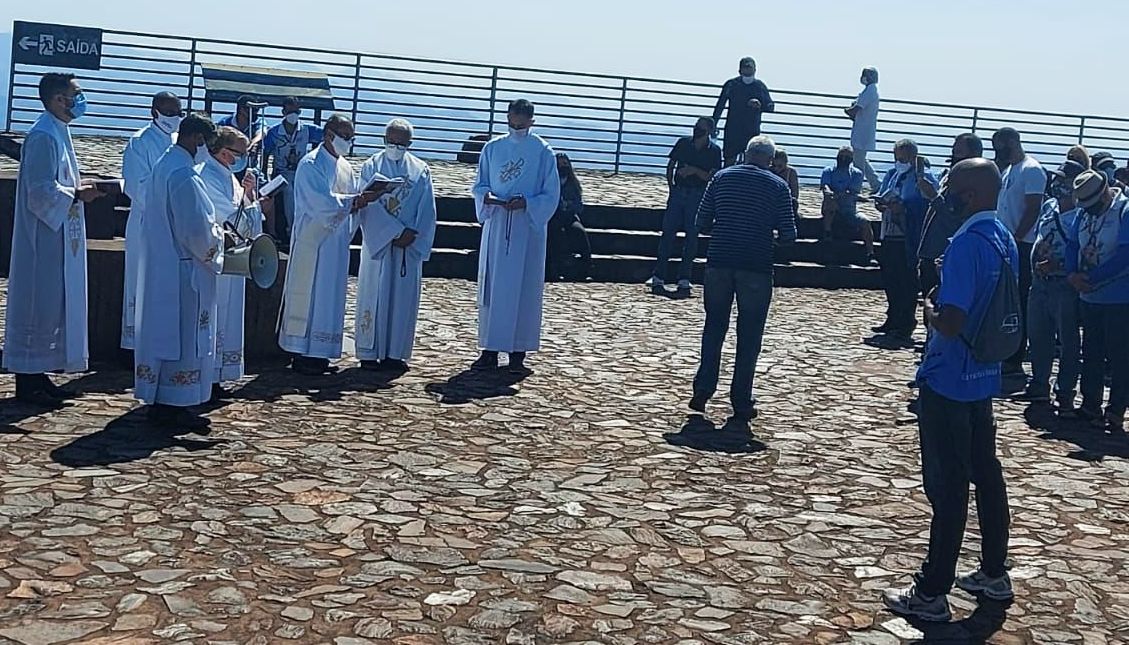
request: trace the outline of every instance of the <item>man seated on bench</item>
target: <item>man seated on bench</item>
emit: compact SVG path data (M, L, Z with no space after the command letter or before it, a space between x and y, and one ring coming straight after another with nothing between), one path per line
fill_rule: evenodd
M853 165L854 152L850 146L844 146L837 152L836 165L825 168L822 172L821 181L821 189L823 196L821 211L823 226L823 239L854 239L857 234L864 242L868 260L874 261L874 241L873 230L867 221L857 214L857 199L861 191L864 178L864 173Z

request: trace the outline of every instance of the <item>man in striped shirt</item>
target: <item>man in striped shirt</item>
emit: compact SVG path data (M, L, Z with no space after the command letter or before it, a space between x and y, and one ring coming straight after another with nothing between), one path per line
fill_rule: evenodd
M775 245L792 243L797 235L788 184L768 170L776 152L774 142L768 136L756 136L748 142L743 164L728 168L716 174L705 192L697 217L697 228L710 234L704 290L706 317L702 341L701 363L694 381L690 408L701 413L717 389L722 347L728 330L733 300L738 301L737 354L730 395L735 421L747 422L756 416L755 403L752 393L754 375L772 294Z

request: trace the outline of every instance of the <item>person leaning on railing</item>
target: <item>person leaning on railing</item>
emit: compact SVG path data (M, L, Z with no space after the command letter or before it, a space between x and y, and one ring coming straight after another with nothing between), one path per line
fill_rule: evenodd
M744 57L739 64L739 76L728 80L723 86L714 110L713 117L715 123L719 123L728 103L728 113L726 118L723 149L725 166L733 165L744 151L748 141L761 133L762 113L775 111L775 105L765 83L755 77L756 71L756 61L751 57Z

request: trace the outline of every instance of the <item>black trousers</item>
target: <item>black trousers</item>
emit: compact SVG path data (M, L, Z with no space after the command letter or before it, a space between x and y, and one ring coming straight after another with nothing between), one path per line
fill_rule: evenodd
M1129 304L1096 304L1082 302L1082 323L1083 327L1081 389L1084 407L1091 410L1100 411L1102 406L1105 378L1108 372L1111 378L1110 391L1107 411L1116 416L1124 414L1129 403L1129 345L1124 332L1126 322L1129 318Z
M586 231L580 221L575 220L562 224L551 220L548 227L547 237L546 278L552 280L563 278L571 280L583 280L588 277L591 267L591 247Z
M911 334L916 326L917 284L916 267L911 267L907 258L904 238L892 238L883 240L879 250L879 258L883 287L887 300L886 323L897 333Z
M1004 372L1022 372L1022 365L1026 357L1028 339L1026 317L1028 298L1032 282L1032 273L1031 256L1033 248L1033 244L1021 242L1017 242L1020 262L1018 280L1021 303L1020 313L1021 319L1020 327L1022 335L1020 346L1014 354L1003 363Z
M967 520L970 482L976 486L976 505L981 538L981 568L988 576L997 577L1004 575L1009 535L1009 508L1001 464L996 455L996 432L991 398L973 402L960 402L942 396L923 384L920 391L919 430L924 489L933 511L927 557L916 577L918 588L922 594L932 596L948 594L953 584Z

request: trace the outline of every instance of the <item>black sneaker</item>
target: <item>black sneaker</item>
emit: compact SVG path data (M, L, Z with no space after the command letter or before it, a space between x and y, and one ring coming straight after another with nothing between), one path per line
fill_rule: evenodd
M889 589L884 593L883 600L888 609L894 613L902 616L916 618L930 622L949 622L952 617L946 596L939 596L929 597L922 594L916 589L916 584L903 589Z

